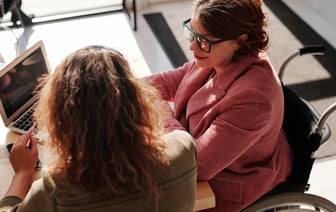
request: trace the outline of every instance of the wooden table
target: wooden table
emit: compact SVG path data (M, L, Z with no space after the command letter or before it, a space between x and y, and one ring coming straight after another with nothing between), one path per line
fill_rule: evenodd
M197 211L201 210L215 207L215 197L213 192L210 186L207 181L198 181L197 184L196 198L195 205L195 211Z
M2 179L0 179L0 193L0 199L2 198L5 192L6 188L9 184L11 179L11 175L12 177L14 173L11 169L11 166L8 160L7 161L8 157L6 150L5 149L5 143L10 143L15 142L19 135L13 132L9 131L1 124L0 125L0 161L0 170L2 170L2 174L1 172L0 176ZM197 183L197 187L195 205L195 211L199 211L205 209L215 207L215 199L214 194L210 186L207 181L198 181ZM7 173L3 172L4 169L8 169L13 172L9 172Z

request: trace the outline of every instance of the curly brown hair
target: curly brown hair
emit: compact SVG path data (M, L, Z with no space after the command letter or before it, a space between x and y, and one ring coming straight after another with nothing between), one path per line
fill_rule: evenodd
M159 196L159 189L157 185L155 173L159 173L160 169L170 166L164 152L164 142L160 140L162 131L158 127L159 117L153 103L159 96L156 90L138 78L134 77L126 60L120 53L110 48L97 46L90 46L78 50L67 57L56 68L54 74L47 76L42 82L41 96L34 114L38 125L49 133L51 145L57 154L57 159L51 168L52 173L61 179L66 180L84 191L93 192L98 192L115 196L123 189L132 188L140 191L151 190L157 202Z
M240 35L246 34L247 38L246 42L242 42L240 47L236 52L233 58L235 61L241 55L248 53L251 53L256 56L260 51L267 49L269 44L269 37L267 33L264 29L266 25L266 17L262 10L262 0L195 0L193 11L193 15L198 17L203 27L214 37L226 39L238 39Z

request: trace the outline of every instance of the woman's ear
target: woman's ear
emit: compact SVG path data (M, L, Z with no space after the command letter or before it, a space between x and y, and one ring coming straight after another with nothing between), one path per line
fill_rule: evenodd
M245 43L248 39L248 35L247 34L243 34L239 36L237 40L238 45L241 46L244 44L245 44Z
M241 35L235 40L234 40L233 44L234 42L235 48L236 50L240 49L246 42L248 40L248 36L247 34L243 34Z

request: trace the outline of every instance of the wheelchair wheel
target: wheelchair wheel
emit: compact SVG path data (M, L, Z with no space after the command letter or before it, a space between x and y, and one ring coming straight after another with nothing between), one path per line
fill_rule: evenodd
M274 195L261 199L254 203L250 206L241 212L273 212L277 211L288 212L309 212L313 211L328 212L336 212L336 205L330 201L322 197L311 194L292 192L288 192L290 193L285 193Z

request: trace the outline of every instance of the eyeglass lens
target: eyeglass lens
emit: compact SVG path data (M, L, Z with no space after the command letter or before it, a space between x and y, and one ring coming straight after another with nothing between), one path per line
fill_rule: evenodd
M192 42L195 38L196 36L196 41L199 48L206 52L209 52L210 48L210 45L207 40L198 35L194 32L193 32L191 28L185 24L184 27L184 34L186 38L187 38L189 42Z

